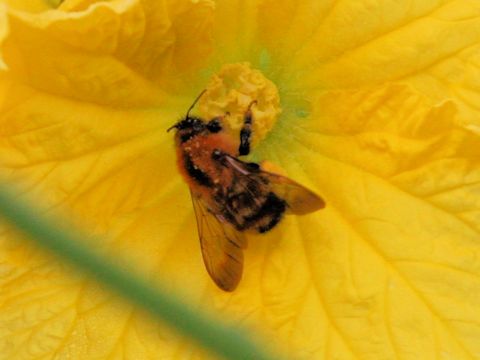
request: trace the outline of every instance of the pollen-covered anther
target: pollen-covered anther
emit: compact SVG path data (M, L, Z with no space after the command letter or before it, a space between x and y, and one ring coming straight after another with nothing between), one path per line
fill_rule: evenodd
M216 117L223 116L223 123L234 136L238 135L244 123L244 118L250 105L253 118L252 125L252 146L254 147L263 139L273 127L281 111L279 94L275 84L264 76L262 72L256 69L252 69L249 63L235 63L225 65L212 77L206 87L206 91L199 101L199 108L204 118L209 119Z

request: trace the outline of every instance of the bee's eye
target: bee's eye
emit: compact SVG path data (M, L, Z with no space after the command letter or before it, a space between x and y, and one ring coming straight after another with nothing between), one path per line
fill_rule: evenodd
M222 127L219 120L215 118L215 119L210 120L207 124L207 129L212 133L216 133L222 130Z

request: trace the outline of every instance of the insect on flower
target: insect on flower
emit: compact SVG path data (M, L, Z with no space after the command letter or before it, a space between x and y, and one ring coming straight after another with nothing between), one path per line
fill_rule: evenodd
M285 213L300 215L312 212L324 207L325 203L322 198L289 178L263 170L258 163L240 161L239 156L249 154L253 118L251 108L256 102L252 102L246 110L239 144L223 129L223 115L206 121L198 117L190 116L190 112L196 103L205 92L204 90L189 108L185 117L167 130L176 129L175 139L178 165L180 171L189 186L196 217L203 258L207 271L215 283L223 290L232 291L236 288L241 278L243 269L243 250L247 245L245 233L249 231L264 233L275 227L280 221Z

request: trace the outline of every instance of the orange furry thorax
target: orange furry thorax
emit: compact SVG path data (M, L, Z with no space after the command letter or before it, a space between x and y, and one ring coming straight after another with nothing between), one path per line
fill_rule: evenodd
M212 155L215 150L220 150L225 153L234 156L238 145L227 135L223 133L209 134L205 135L201 134L195 136L183 143L177 140L177 164L180 172L192 191L193 192L205 198L210 195L211 190L198 184L187 171L189 164L186 163L186 157L189 157L194 166L204 173L216 184L226 186L231 183L233 174L225 168L219 167L217 162L212 159Z

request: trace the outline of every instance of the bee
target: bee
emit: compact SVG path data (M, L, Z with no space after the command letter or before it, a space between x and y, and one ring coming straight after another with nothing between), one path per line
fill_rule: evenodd
M189 186L197 223L203 259L208 273L217 286L225 291L233 291L241 280L243 269L243 250L247 247L246 232L266 233L276 226L286 213L300 215L309 213L325 207L325 202L320 196L287 177L263 170L258 163L241 161L238 157L249 154L253 118L251 108L257 101L250 103L244 114L239 143L225 130L223 124L224 116L215 117L208 121L189 115L196 103L205 92L205 89L195 100L183 118L166 131L176 129L175 138L178 169Z

